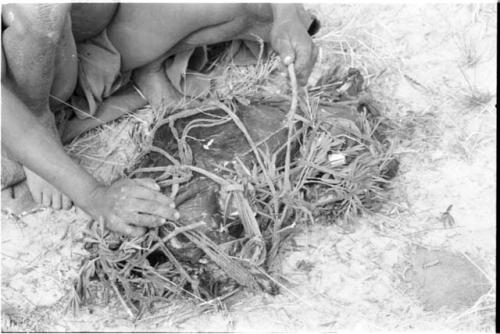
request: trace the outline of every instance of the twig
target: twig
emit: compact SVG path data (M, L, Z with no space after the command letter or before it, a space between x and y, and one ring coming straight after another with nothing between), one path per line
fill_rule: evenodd
M292 134L294 122L293 123L294 116L296 112L297 107L298 93L297 83L294 64L292 63L288 65L288 71L290 78L290 82L292 90L292 97L291 106L288 115L288 137L286 150L285 167L284 187L284 191L286 192L291 190L290 179L291 141Z
M496 283L495 282L480 266L467 255L464 251L460 250L460 252L475 268L484 275L492 286Z
M292 134L294 126L294 117L297 107L298 95L298 91L295 70L294 63L288 65L288 70L292 92L292 99L290 109L288 115L288 135L286 147L285 166L284 175L283 194L291 191L290 177L291 149ZM286 210L285 209L281 218L276 217L273 227L272 241L272 245L269 259L272 260L267 263L271 263L277 254L280 241L280 236L278 232L280 230L282 223L282 219L284 219Z
M273 194L277 194L273 183L270 177L260 156L259 152L255 143L250 135L244 125L235 113L229 108L225 105L219 102L216 102L215 105L226 112L233 120L240 130L245 136L247 140L253 151L259 165L261 166L263 174Z
M110 281L110 283L118 298L121 303L131 318L134 319L135 317L133 313L130 309L121 295L118 290L118 289L113 281Z
M196 299L200 300L201 302L205 302L201 297L179 286L165 277L161 275L155 271L151 270L149 270L148 273L150 273L154 275L168 283L172 285L176 288L195 298ZM192 283L192 282L193 281L189 282Z
M232 184L231 182L217 175L202 168L190 165L184 165L183 167L191 170L194 172L198 173L207 177L213 181L221 185L222 186L228 186Z
M162 242L164 243L175 236L181 233L195 229L196 229L200 227L206 226L206 223L202 221L195 223L183 227L177 228L173 231L163 238L162 237Z
M165 243L172 238L181 233L202 227L206 226L206 222L201 221L189 225L177 228L166 236L165 237L161 239L161 244L160 242L156 243L153 247L150 248L146 256L146 257L150 254L152 253L160 247L160 245Z

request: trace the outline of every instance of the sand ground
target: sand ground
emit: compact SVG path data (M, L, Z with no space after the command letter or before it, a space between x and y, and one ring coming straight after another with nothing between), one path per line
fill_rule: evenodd
M351 234L334 225L303 226L301 231L287 247L284 259L284 275L289 279L281 295L273 296L241 292L226 303L201 315L190 302L178 302L160 312L160 316L133 323L115 299L108 304L83 307L76 316L64 312L71 286L85 252L82 247L81 229L87 221L86 215L73 209L67 212L44 210L17 219L2 212L2 306L11 319L2 324L3 329L42 331L117 331L121 330L242 331L423 330L465 330L492 331L495 319L496 183L496 51L497 14L495 4L349 5L307 5L315 11L324 25L316 41L323 51L317 70L335 60L344 67L359 67L367 79L368 88L388 116L400 123L402 131L393 135L401 162L401 170L394 183L391 199L378 214L360 218ZM115 131L123 148L130 142L130 131L116 126L103 131ZM416 269L446 263L449 258L452 265L427 277ZM71 151L83 160L98 159L91 153L76 146ZM97 174L119 169L123 166L102 162ZM473 292L461 299L447 289L451 286ZM444 213L450 205L454 224L447 224ZM426 258L432 249L440 256L437 262ZM137 116L138 125L148 116L143 113ZM458 277L456 282L447 282L446 277ZM122 150L122 158L132 153Z

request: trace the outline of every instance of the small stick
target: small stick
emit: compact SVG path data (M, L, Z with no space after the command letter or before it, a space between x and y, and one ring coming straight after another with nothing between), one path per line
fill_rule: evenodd
M294 64L292 63L288 65L288 70L292 92L292 97L291 106L288 115L288 139L286 148L285 169L284 187L284 191L290 191L291 189L290 179L291 141L292 134L293 128L294 123L293 122L294 117L297 108L298 94L297 82L296 77Z
M195 229L205 226L206 226L206 222L201 221L189 225L177 228L166 236L165 237L161 239L162 243L158 242L153 247L149 249L147 256L155 251L160 245L165 243L172 238L181 233L182 233Z
M228 186L232 184L233 183L231 183L225 179L217 175L202 168L194 166L188 165L183 165L182 167L192 170L192 171L203 175L207 177L213 181L221 185L222 186Z
M177 228L173 231L163 238L162 237L162 242L164 243L172 238L177 235L191 230L196 229L200 227L206 226L206 223L202 221L201 221L189 225L178 228Z
M130 309L125 301L119 292L117 287L116 287L115 283L111 281L110 283L118 298L121 303L131 318L134 319L135 317L133 313Z
M288 71L290 79L290 83L292 90L292 97L290 109L288 115L288 138L286 146L286 151L284 175L283 193L287 193L291 191L290 173L291 153L291 148L292 134L294 126L293 120L296 112L298 99L298 92L297 83L294 64L292 63L288 65ZM284 210L282 217L276 217L277 221L273 224L272 245L269 258L272 259L277 256L280 239L280 236L278 232L281 228L286 210Z

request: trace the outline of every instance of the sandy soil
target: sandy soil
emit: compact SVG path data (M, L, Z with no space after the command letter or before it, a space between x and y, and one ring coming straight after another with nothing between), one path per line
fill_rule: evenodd
M393 134L401 160L401 170L394 183L391 201L376 215L360 218L351 234L334 225L303 226L301 231L287 247L283 263L286 282L279 296L240 292L224 304L214 305L201 315L202 308L187 301L177 301L160 312L157 317L133 323L117 300L82 308L76 315L64 312L83 255L81 231L88 219L84 213L73 210L66 212L43 210L17 218L2 212L2 311L10 317L3 319L2 329L45 331L115 331L124 330L247 331L414 330L468 330L493 331L495 315L496 183L496 9L496 5L309 5L324 24L317 41L323 50L318 72L334 61L346 69L351 66L362 69L370 90L388 116L398 121L403 130ZM123 166L104 161L94 173L103 175L118 174ZM117 131L123 141L108 150L129 146L130 131L116 127L108 131ZM100 159L81 144L81 151L73 147L72 152L83 160ZM135 131L141 127L143 114L139 114ZM467 289L468 294L453 293ZM443 214L451 204L450 214ZM124 157L133 153L123 150Z

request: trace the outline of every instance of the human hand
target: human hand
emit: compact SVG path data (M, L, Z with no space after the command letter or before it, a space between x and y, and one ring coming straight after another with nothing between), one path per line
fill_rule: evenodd
M294 62L298 83L303 86L306 84L318 56L318 49L314 44L306 29L299 20L286 20L274 22L271 32L271 45L275 51L279 54L284 65L287 66Z
M100 186L95 189L91 195L91 203L87 211L94 219L98 220L102 219L108 229L120 233L133 236L139 236L145 233L147 227L156 227L165 224L166 220L178 220L179 214L175 209L175 205L173 200L159 192L160 188L153 179L122 179L109 186Z

